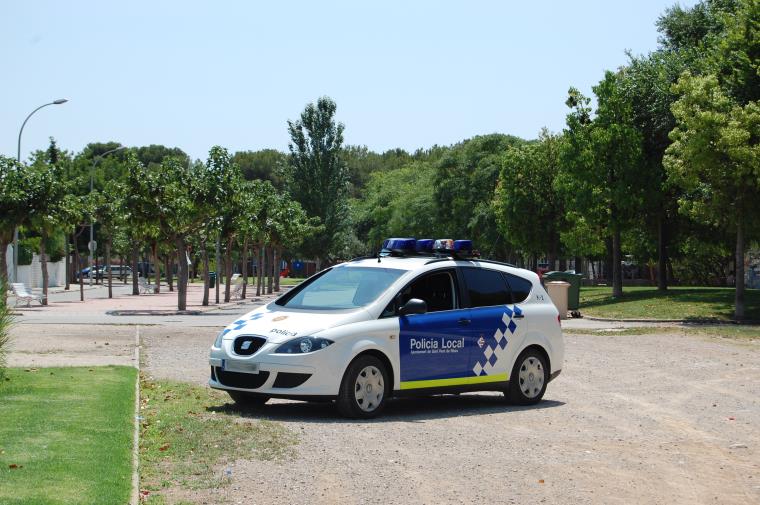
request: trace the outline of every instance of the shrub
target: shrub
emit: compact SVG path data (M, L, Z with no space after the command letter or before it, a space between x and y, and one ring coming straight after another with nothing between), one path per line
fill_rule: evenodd
M0 379L4 378L7 354L10 342L10 327L13 320L6 302L6 289L4 283L0 279L0 292L3 296L0 296Z

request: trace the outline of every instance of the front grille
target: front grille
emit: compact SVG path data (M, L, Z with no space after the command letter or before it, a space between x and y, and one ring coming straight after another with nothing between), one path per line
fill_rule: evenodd
M251 336L240 336L235 339L233 348L236 355L248 356L253 354L261 348L267 340L263 337Z
M256 389L261 387L266 382L269 377L269 372L265 371L261 371L257 374L241 373L220 370L222 368L216 367L214 371L218 380L222 385L239 388L250 389Z
M310 378L312 374L296 373L278 372L273 385L274 388L294 388L300 386Z

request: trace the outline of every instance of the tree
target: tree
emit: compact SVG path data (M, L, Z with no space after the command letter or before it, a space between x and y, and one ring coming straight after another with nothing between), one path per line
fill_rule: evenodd
M735 316L737 320L744 318L744 252L747 241L747 232L755 232L760 214L757 197L760 192L760 105L755 100L740 106L721 87L718 79L715 75L695 76L685 72L674 89L681 96L672 108L678 124L670 135L673 142L666 152L665 165L670 177L688 191L679 202L681 210L699 221L721 226L729 226L735 230L736 243L735 252ZM751 224L756 227L748 229Z
M567 116L567 127L561 151L562 170L557 179L557 188L563 195L568 210L582 216L591 228L604 228L611 239L611 262L614 298L622 296L621 243L621 234L638 212L646 194L649 177L642 162L641 135L632 123L632 114L629 102L625 98L620 82L622 75L607 71L605 77L593 90L597 98L597 107L595 117L591 117L590 101L574 88L570 89L567 104L573 111Z
M498 232L495 216L491 204L501 168L501 158L508 148L523 143L522 139L513 136L498 134L491 134L472 138L464 141L443 152L437 164L434 198L439 231L447 237L455 239L468 238L474 241L477 249L486 255L497 258L505 258L511 248L507 238Z
M621 83L626 99L630 103L633 123L641 135L643 161L646 165L646 173L652 174L653 178L648 185L648 192L641 210L639 222L645 236L654 235L657 245L657 275L658 289L663 291L667 289L667 266L669 259L668 247L671 242L671 235L675 234L678 220L677 201L679 194L678 188L668 180L663 164L663 159L666 149L670 144L669 133L676 124L670 108L677 98L672 86L686 67L686 59L677 51L660 50L643 57L630 56L629 64L623 69Z
M18 226L28 225L46 191L44 174L37 170L30 170L13 159L0 155L0 279L3 283L7 283L7 263L6 252L8 245L12 242L14 229Z
M437 232L440 227L434 197L435 191L434 182L436 170L429 162L412 162L400 168L372 172L365 190L364 197L354 202L354 217L357 227L357 231L366 243L365 254L378 251L383 239L394 236L409 236L437 238Z
M63 171L60 166L61 155L54 141L51 137L49 148L45 151L37 151L34 155L34 164L26 170L37 172L37 179L41 184L41 195L29 217L33 228L40 232L40 246L39 251L43 285L42 304L47 305L47 299L49 279L47 264L47 255L46 246L50 235L56 232L59 227L67 224L67 219L70 214L67 205L68 201L66 197L69 192L69 182L63 176Z
M550 264L559 254L560 230L564 228L562 203L554 190L554 182L559 170L559 152L561 137L554 135L543 129L537 142L509 148L503 156L503 163L493 201L493 207L499 232L509 239L510 243L520 250L536 257L545 252L549 252Z
M344 125L335 121L336 103L328 97L321 97L316 104L308 104L302 113L299 120L287 122L291 141L288 146L290 152L288 168L286 172L286 184L291 195L311 217L319 217L324 228L324 232L301 247L308 256L316 258L318 267L321 268L321 260L326 257L331 257L341 249L341 244L345 237L348 217L347 197L348 193L348 172L345 164L341 158Z
M236 152L232 157L231 162L240 167L242 177L246 180L265 180L269 181L277 188L282 189L284 185L283 178L283 173L288 162L288 158L286 154L274 149L265 149L257 151L244 151Z

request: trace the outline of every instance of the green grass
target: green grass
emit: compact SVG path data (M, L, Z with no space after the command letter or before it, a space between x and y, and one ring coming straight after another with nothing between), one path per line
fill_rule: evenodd
M649 335L655 334L666 335L681 335L702 336L724 338L754 340L760 340L760 326L720 325L708 325L700 326L659 326L618 328L584 329L571 328L563 329L563 333L567 335L591 335L614 336Z
M160 504L166 500L161 491L176 487L187 489L205 489L221 487L229 483L224 474L224 464L243 458L255 458L267 460L292 458L297 437L279 423L253 419L246 412L227 405L231 401L226 393L184 383L165 381L153 381L142 378L141 383L141 396L140 489L149 492L149 503Z
M305 280L306 279L300 278L295 278L285 277L280 279L280 284L283 286L294 286L299 284Z
M734 288L688 287L672 287L663 293L652 287L625 287L623 297L617 300L611 297L611 287L583 287L581 291L580 308L583 315L617 319L672 319L729 321L733 319L734 309ZM760 290L746 289L746 305L745 314L747 319L760 320Z
M90 368L53 368L27 369L9 368L0 386L0 504L127 504L131 491L135 388L136 370L128 367L94 367Z

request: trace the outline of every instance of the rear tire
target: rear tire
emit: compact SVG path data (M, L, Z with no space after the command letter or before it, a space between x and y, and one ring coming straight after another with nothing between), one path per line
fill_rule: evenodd
M266 396L253 394L241 391L228 390L227 392L235 404L242 407L251 408L262 407L270 398Z
M344 417L366 419L373 418L379 415L385 407L386 400L389 395L390 387L387 370L381 360L371 355L362 355L353 360L344 374L336 404L339 411Z
M521 405L530 405L538 403L542 398L545 392L548 381L549 375L546 359L541 351L535 348L528 348L520 354L515 362L509 381L509 386L505 394L510 403Z

